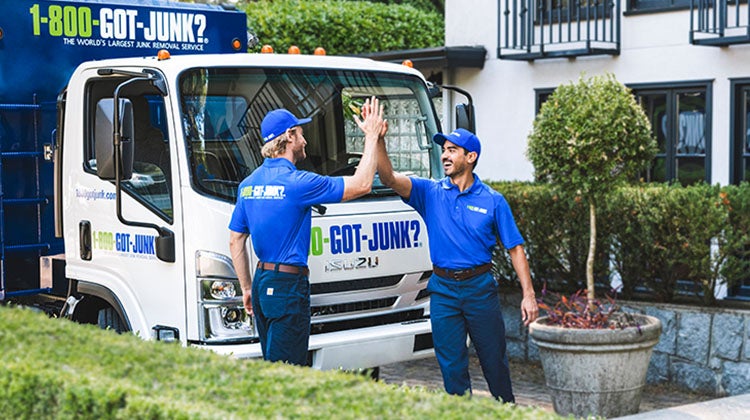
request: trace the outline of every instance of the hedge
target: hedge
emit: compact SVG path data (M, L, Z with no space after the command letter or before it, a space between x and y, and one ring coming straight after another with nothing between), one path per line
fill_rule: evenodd
M312 54L316 47L323 47L329 55L352 55L375 52L443 46L444 42L444 19L439 13L421 10L407 4L388 4L337 0L325 1L303 0L262 0L241 4L248 17L248 28L258 36L260 43L253 51L258 52L263 44L270 44L277 53L286 53L291 44L298 46L303 54Z
M624 286L619 291L624 298L631 299L635 296L661 302L668 302L685 297L695 298L707 306L715 302L714 291L722 282L731 288L747 277L750 270L750 184L744 183L738 186L714 186L702 184L684 187L679 185L649 184L620 188L607 196L597 227L599 247L595 267L598 288L608 289L611 276L618 273ZM588 231L587 208L579 197L567 197L547 185L516 182L496 182L490 184L505 196L514 212L520 230L527 240L526 246L533 277L538 288L545 284L552 290L570 294L585 287L585 257L588 244L584 241ZM514 279L515 275L506 252L498 252L495 260L496 272L501 278Z
M35 419L186 419L301 418L558 418L553 414L537 409L515 406L505 406L489 398L454 397L441 392L383 384L353 373L317 370L255 360L240 360L195 348L185 348L175 344L141 340L133 335L121 335L65 320L48 318L43 314L16 307L0 306L0 355L3 367L0 371L0 412L4 418Z

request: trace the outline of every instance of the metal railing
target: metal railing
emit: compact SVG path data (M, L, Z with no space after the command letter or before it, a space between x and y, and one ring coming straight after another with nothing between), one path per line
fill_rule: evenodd
M750 43L750 8L748 8L747 1L733 0L693 0L691 4L690 35L690 43L697 45L723 46Z
M620 29L621 9L620 0L498 0L498 57L502 59L525 60L593 55L618 55L620 51Z

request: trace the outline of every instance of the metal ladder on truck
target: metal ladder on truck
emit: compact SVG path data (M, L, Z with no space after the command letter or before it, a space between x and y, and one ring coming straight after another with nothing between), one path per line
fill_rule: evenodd
M35 94L31 104L0 103L0 301L13 297L48 292L52 289L39 289L39 259L53 248L54 229L45 229L46 216L53 217L53 209L49 205L51 201L43 189L42 178L46 169L51 176L51 165L44 165L44 152L41 148L39 138L43 129L42 124L43 105L39 104ZM62 251L62 240L55 246Z

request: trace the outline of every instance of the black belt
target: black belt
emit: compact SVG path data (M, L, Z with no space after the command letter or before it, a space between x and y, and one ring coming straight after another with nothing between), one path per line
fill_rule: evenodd
M469 279L480 275L490 271L492 267L492 263L488 263L465 269L457 270L449 270L443 269L437 266L433 265L433 273L441 277L461 281Z
M309 275L309 271L308 267L299 266L277 263L262 262L258 261L257 268L267 271L275 271L292 274L301 274L307 276Z

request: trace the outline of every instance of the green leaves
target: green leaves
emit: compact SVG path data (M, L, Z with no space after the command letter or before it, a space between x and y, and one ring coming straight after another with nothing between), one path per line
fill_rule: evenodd
M594 273L599 291L608 290L610 275L616 271L624 284L619 294L626 299L645 299L661 302L698 299L705 305L713 305L715 289L724 282L729 288L748 278L750 271L750 184L744 183L738 186L724 186L700 184L689 186L654 184L621 187L607 194L598 209L597 240L599 245L594 261ZM586 206L580 196L556 192L552 185L511 182L491 184L503 194L513 210L518 226L525 238L530 267L537 289L545 282L550 290L570 294L583 287L584 270L588 229ZM501 278L514 279L513 267L506 253L498 252L495 257L495 272Z
M303 54L312 54L316 47L323 47L329 55L351 55L373 52L442 46L444 42L444 19L439 13L416 8L407 4L389 4L338 0L324 1L302 0L262 0L255 2L244 2L240 4L248 16L248 27L261 39L257 51L265 44L271 45L277 53L286 53L290 45L297 45Z
M578 82L559 86L543 105L534 122L533 130L529 137L527 154L535 168L537 180L554 183L566 192L582 194L588 200L597 198L619 185L633 179L654 157L656 147L646 115L625 86L619 83L612 74L585 79L581 77Z

